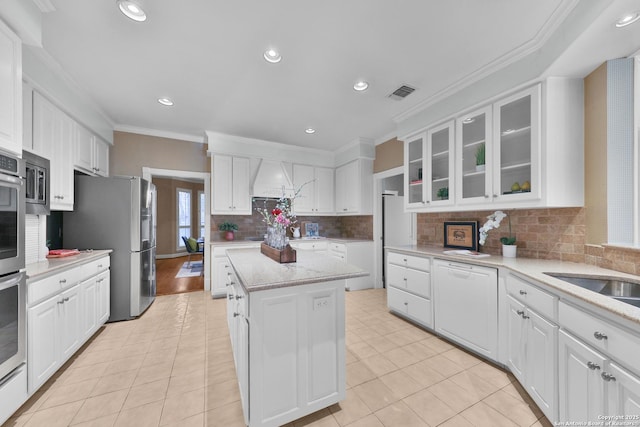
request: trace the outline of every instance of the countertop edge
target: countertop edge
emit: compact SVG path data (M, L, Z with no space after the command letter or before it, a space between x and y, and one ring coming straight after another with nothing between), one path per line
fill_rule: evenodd
M112 248L103 250L81 251L81 254L60 258L48 259L28 264L25 267L27 277L27 281L32 281L47 277L48 276L100 258L113 252Z

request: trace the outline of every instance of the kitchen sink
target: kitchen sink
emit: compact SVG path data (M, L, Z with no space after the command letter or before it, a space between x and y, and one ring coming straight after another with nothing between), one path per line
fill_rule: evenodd
M607 277L593 277L577 275L571 275L559 273L544 273L550 276L570 283L588 290L601 294L640 308L640 282L636 282L627 280L621 280L617 278Z

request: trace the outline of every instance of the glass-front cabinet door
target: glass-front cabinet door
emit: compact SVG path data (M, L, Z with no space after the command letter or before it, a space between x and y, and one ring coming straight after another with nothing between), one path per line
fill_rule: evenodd
M427 132L427 157L429 164L429 181L427 184L427 193L428 197L427 202L434 206L453 204L454 198L454 181L453 177L454 165L454 121L450 121L442 125L434 128Z
M540 86L538 85L494 104L494 137L495 145L494 156L496 168L494 178L494 198L504 202L513 200L539 198L540 194L539 162L540 132L539 126L540 120Z
M490 105L479 110L463 115L456 120L456 139L457 143L456 152L457 156L456 165L458 166L456 196L457 202L461 204L475 204L486 203L490 201L492 180L491 179L491 155L492 149L490 128L492 123L491 119L492 111Z
M425 152L426 148L426 134L422 133L408 139L405 143L405 201L407 208L413 208L424 207L426 200L426 187L423 180Z

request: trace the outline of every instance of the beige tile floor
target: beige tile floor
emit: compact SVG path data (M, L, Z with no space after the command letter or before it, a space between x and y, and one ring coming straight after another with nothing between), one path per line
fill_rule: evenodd
M239 396L226 323L226 299L212 300L204 291L159 297L140 319L107 325L88 343L7 422L4 426L131 426L230 427L243 425ZM433 335L387 312L385 290L347 292L347 398L340 403L290 424L289 427L310 426L324 427L429 426L550 426L537 407L526 398L512 376Z

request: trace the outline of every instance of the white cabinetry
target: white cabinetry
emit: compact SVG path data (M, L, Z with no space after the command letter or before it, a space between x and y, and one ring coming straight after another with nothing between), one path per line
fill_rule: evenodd
M212 214L251 215L250 176L250 159L242 157L235 157L223 155L213 155L212 160Z
M20 156L22 151L22 95L22 41L0 20L0 149L16 154Z
M386 260L386 272L387 302L388 308L392 311L409 318L426 327L433 328L433 313L430 271L431 259L387 251Z
M328 253L329 244L327 240L291 240L290 245L293 249L300 250L308 250L317 252L322 253Z
M640 415L640 374L637 363L640 346L640 336L625 328L612 323L573 305L561 302L559 306L559 320L562 328L559 341L559 392L560 421L580 420L589 421L601 421L600 416L623 416Z
M213 298L219 298L227 296L227 285L232 271L230 263L228 259L226 251L230 249L260 248L260 242L248 242L246 243L239 243L227 245L211 245L211 264L212 268L211 281L211 293Z
M373 241L337 242L329 241L328 246L328 254L333 257L341 260L347 263L361 268L369 273L368 276L346 279L345 284L347 290L357 290L373 288L374 279L373 256Z
M507 275L507 291L506 302L508 309L506 321L507 335L507 365L537 404L552 422L558 419L557 409L557 339L558 329L556 316L558 298L513 275Z
M427 132L407 140L405 144L405 185L407 197L405 201L407 209L448 205L453 204L455 191L454 184L454 122L450 121L430 129Z
M583 206L584 201L583 136L583 96L581 79L549 78L542 82L513 94L496 99L485 105L456 115L454 172L449 169L449 181L455 176L455 183L449 182L449 201L456 204L441 207L433 202L439 185L444 186L445 173L438 173L436 149L433 137L445 135L426 133L405 138L405 189L408 196L407 207L419 210L452 211L504 208ZM484 149L484 162L478 162L476 158ZM433 131L442 133L445 129L433 128Z
M232 279L228 295L230 332L245 421L248 426L280 426L335 403L346 397L344 330L344 281L325 282L246 293L237 280Z
M99 259L29 283L27 288L28 318L27 349L28 389L31 394L44 383L59 367L63 365L92 334L109 318L109 256ZM99 273L89 273L97 269L98 264L103 271Z
M367 215L372 213L373 209L372 195L373 177L373 161L366 159L359 159L345 164L335 169L335 192L336 214L341 215Z
M73 145L75 124L72 119L37 92L34 92L33 101L33 151L38 154L50 160L50 175L51 179L50 190L50 204L52 210L73 210L74 198L73 165Z
M75 124L75 159L74 166L78 169L93 175L104 176L109 176L109 145L103 141L97 136L80 124Z
M434 298L434 325L437 332L478 353L492 360L497 360L498 317L497 312L497 269L457 262L434 259L433 270Z
M326 215L335 213L334 194L334 170L330 168L318 167L305 165L293 164L293 185L296 190L300 189L300 192L294 203L293 207L297 215Z

